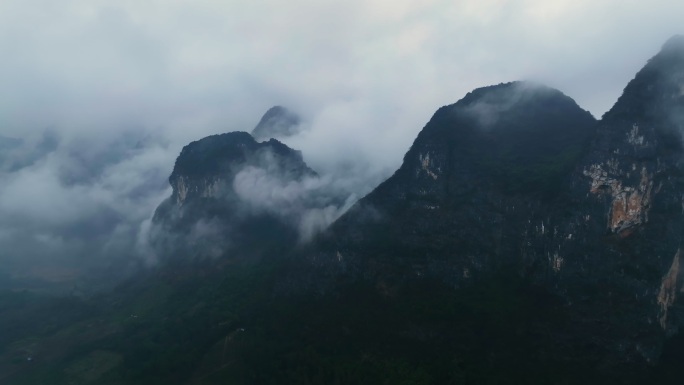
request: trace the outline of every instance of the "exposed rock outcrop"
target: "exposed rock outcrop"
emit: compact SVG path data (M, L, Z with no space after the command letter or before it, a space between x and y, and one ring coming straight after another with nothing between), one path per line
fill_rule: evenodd
M680 292L684 292L684 286L682 283L682 273L680 269L681 261L681 248L675 255L671 266L667 274L663 278L658 296L658 304L660 305L661 309L660 323L663 329L668 330L668 312L675 302Z

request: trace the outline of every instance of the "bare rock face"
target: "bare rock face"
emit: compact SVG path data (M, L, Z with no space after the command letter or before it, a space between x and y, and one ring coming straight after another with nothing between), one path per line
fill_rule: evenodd
M632 228L648 221L648 214L651 202L653 186L653 179L644 166L641 170L641 179L638 185L630 186L623 186L620 176L629 178L632 172L636 172L636 164L633 164L631 172L623 173L619 171L616 163L608 162L609 171L604 170L601 165L591 165L589 170L584 170L584 175L591 177L591 193L598 195L606 194L612 199L611 206L608 216L608 229L615 234L629 235ZM635 131L639 129L636 125Z

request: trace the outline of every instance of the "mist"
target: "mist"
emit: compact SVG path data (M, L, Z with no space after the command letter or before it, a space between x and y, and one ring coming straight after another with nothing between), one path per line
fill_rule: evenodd
M304 240L309 238L339 216L352 201L363 196L397 169L412 141L437 108L454 102L476 87L522 79L533 80L560 89L598 117L613 104L629 80L670 35L680 32L684 3L657 0L650 3L567 1L556 2L495 0L455 2L431 1L353 1L330 3L260 1L245 3L206 0L157 2L68 0L57 3L48 0L0 1L0 176L0 255L3 273L17 280L38 278L66 283L90 268L113 266L122 271L134 265L155 207L171 194L167 178L183 145L208 135L239 130L250 131L269 107L282 104L301 116L301 132L282 141L302 153L306 162L321 178L290 185L259 177L259 170L245 170L234 186L254 208L298 212L296 222ZM298 192L318 193L338 189L347 198L301 212ZM255 188L267 189L272 196L253 195Z
M246 204L254 210L264 210L289 220L298 229L301 242L307 242L315 235L323 230L346 211L359 198L354 192L357 181L334 178L330 176L322 177L306 177L301 180L286 179L273 176L264 169L248 166L237 173L233 182L233 188L240 200Z
M88 278L82 275L89 270L117 267L107 275L113 279L122 275L134 259L137 237L142 223L169 190L167 179L174 157L168 144L141 131L121 131L109 136L89 137L85 136L57 137L51 131L16 143L11 150L5 152L0 167L3 185L0 189L0 245L3 273L21 286L30 281L44 281L37 286L66 289L75 281Z

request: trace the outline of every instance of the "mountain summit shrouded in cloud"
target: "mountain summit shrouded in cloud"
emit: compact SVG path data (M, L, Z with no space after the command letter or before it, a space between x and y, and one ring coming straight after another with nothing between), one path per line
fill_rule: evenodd
M149 236L156 253L162 257L179 259L212 258L235 256L242 258L280 251L295 244L298 238L310 238L313 234L306 221L317 212L321 216L327 211L338 212L344 201L328 195L333 191L325 191L319 176L304 163L300 152L293 150L274 139L259 143L247 132L234 132L207 137L183 147L169 180L174 192L156 210ZM340 214L334 215L321 223L322 229ZM273 245L265 249L264 245Z
M271 138L285 138L297 134L301 123L300 118L293 112L281 106L274 106L266 112L252 132L252 136L259 141Z

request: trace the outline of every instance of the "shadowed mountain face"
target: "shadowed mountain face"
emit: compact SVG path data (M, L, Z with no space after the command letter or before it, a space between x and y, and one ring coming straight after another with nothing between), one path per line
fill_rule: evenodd
M296 134L299 132L300 118L296 114L281 106L274 106L266 112L252 132L252 136L259 141L266 140L270 138L285 138Z
M297 275L310 268L311 286L318 292L337 291L341 282L365 282L381 295L392 297L413 287L437 283L446 290L488 286L493 282L515 281L549 297L535 310L561 312L565 321L555 325L547 318L526 331L534 334L545 328L554 329L545 343L557 347L548 352L562 362L577 354L613 377L635 372L641 364L657 362L667 336L677 332L684 322L681 297L684 290L681 247L684 230L682 151L684 92L684 46L682 37L674 37L631 81L614 107L598 122L558 91L519 82L477 89L455 104L438 110L410 148L400 169L337 221L309 256L309 265L296 270ZM514 285L505 290L514 292Z
M337 260L338 251L356 269L367 271L367 261L377 261L379 271L396 271L401 280L431 271L453 285L468 279L482 267L517 264L524 233L540 223L532 224L531 220L548 216L552 202L558 201L563 192L563 184L577 164L595 129L596 122L590 114L578 107L574 101L556 90L533 84L517 82L477 89L455 104L440 108L421 132L404 159L402 166L393 176L362 200L335 224L324 244L334 243L333 259ZM402 270L408 266L413 266L409 273Z

